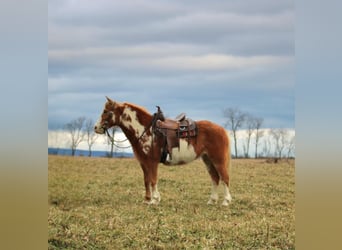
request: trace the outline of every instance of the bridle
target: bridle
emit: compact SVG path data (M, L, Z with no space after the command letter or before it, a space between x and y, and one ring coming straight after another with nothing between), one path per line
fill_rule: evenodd
M156 121L159 119L164 119L164 118L159 106L155 106L159 109L158 110L157 112L153 114L153 117L150 123L144 130L142 134L138 137L137 141L139 142L148 130L152 127L153 132L156 132L154 131L155 129ZM120 146L116 144L114 139L110 134L106 125L108 124L108 121L105 121L103 126L102 127L107 135L108 139L111 141L113 145L119 148L127 148L131 147L131 145L127 146ZM127 138L121 141L116 141L117 143L121 143L126 141L129 139ZM153 143L153 138L152 141L151 143ZM112 116L111 114L110 119ZM152 134L153 136L153 133Z
M115 142L114 137L111 136L108 130L107 124L108 126L108 122L109 121L105 120L102 126L100 127L103 129L111 143L115 146L119 148L130 148L131 146L132 145L126 146L121 146L116 144L116 143L120 143L124 142L128 140L127 138L124 140L120 141L116 141ZM107 119L111 119L113 115L113 112L111 111L109 111L110 114L108 118Z

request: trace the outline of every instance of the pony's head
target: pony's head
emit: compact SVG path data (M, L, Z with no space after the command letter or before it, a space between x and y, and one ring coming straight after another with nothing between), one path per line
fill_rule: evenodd
M94 127L95 132L100 134L104 134L107 129L109 129L114 126L118 125L119 116L118 118L118 108L120 105L116 102L107 97L106 96L107 101L104 106L104 108L99 118Z

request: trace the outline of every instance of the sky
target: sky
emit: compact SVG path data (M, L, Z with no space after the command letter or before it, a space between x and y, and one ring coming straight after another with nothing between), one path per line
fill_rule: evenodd
M263 128L295 128L295 111L294 6L294 2L281 0L213 1L189 0L191 1L154 1L140 0L124 1L102 0L96 1L86 0L78 1L50 0L48 7L48 130L59 129L72 120L81 116L97 120L102 111L106 96L120 102L130 102L144 107L152 113L156 111L156 105L160 106L166 116L173 117L182 112L195 120L206 119L221 125L225 123L223 109L233 107L264 119Z

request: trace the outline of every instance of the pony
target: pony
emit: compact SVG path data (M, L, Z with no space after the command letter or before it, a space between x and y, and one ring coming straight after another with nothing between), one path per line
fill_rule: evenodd
M99 134L105 134L110 127L117 126L121 129L131 144L135 157L139 162L144 175L145 195L144 203L149 204L159 204L161 197L158 188L158 168L165 143L165 138L155 133L153 129L153 118L155 117L144 108L128 102L121 103L106 97L107 101L105 102L103 111L94 126L94 131ZM216 204L219 198L218 189L221 180L223 184L224 190L223 206L228 206L232 199L229 189L229 184L230 180L229 173L231 166L230 140L224 128L208 120L195 121L197 128L197 133L196 137L184 138L179 138L179 147L172 150L172 159L164 163L168 165L176 165L185 164L201 157L212 180L212 187L210 196L207 204Z

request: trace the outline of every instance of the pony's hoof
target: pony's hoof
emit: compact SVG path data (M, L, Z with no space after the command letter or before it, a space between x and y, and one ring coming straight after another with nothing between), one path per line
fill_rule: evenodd
M152 199L150 205L158 205L160 201L161 200L156 199Z
M210 200L206 203L209 205L213 205L217 204L217 200L212 199L208 199Z
M150 199L152 200L145 200L143 203L147 205L158 205L160 201L161 200L154 199Z
M229 200L225 199L222 203L222 206L229 206L230 202L231 204L231 199Z
M152 204L151 203L151 201L149 200L145 200L144 199L143 204L148 205Z

